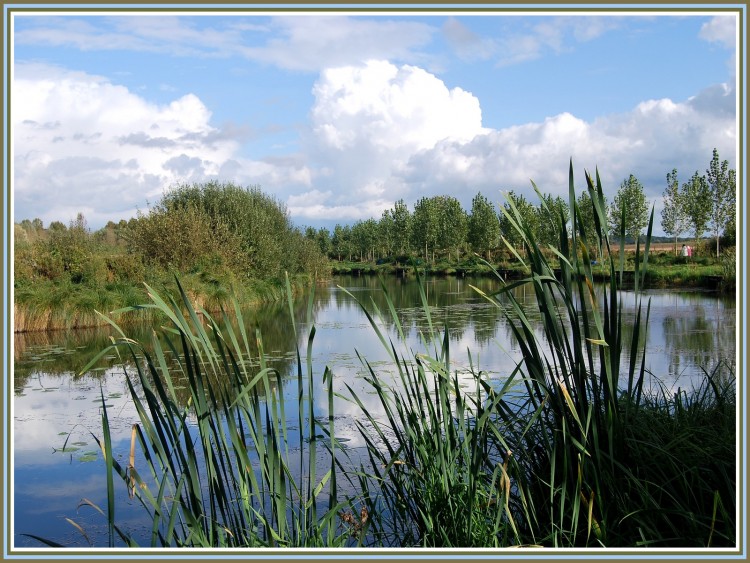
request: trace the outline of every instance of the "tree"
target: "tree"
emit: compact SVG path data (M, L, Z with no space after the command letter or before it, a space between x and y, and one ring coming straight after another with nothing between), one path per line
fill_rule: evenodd
M428 261L430 250L434 257L434 252L437 244L438 222L436 201L432 198L422 197L415 203L414 212L412 218L412 239L414 246L424 252L424 259Z
M516 247L522 246L522 240L519 232L511 224L505 213L509 213L512 216L514 216L511 210L511 201L518 212L521 218L522 223L528 227L534 236L537 236L538 226L538 215L534 206L526 200L524 196L516 194L514 191L509 191L506 197L507 201L504 205L505 214L500 218L501 234L507 242Z
M544 244L558 246L560 242L560 237L561 221L567 223L569 219L569 205L559 196L553 198L551 194L542 194L540 204L537 209L538 219L538 226L537 239L540 244Z
M491 251L498 246L500 234L500 223L493 204L484 196L480 192L472 199L472 204L471 213L468 220L468 241L473 250L478 253L484 253L487 260L491 258Z
M730 185L735 186L731 203L728 220L724 229L722 239L724 245L728 247L736 245L736 237L737 233L736 228L736 171L733 169L729 169L729 179Z
M358 221L351 227L351 238L354 250L359 253L361 261L367 259L372 261L375 257L375 248L378 237L378 222L371 218L363 221Z
M716 255L718 259L720 253L719 244L720 236L727 225L731 216L735 215L735 200L736 196L735 175L730 173L728 160L720 161L718 151L714 148L711 163L706 171L708 188L710 192L710 208L708 225L716 241Z
M705 231L709 220L711 195L709 187L705 177L700 175L697 170L690 180L682 186L682 195L686 213L696 241L702 237Z
M683 195L680 191L677 175L677 170L673 169L666 177L667 183L667 187L663 195L664 206L661 212L662 219L661 224L665 233L674 237L674 247L675 255L677 252L677 238L690 227L690 221L687 211Z
M377 238L381 253L384 256L390 256L393 252L394 245L393 238L395 233L393 217L390 210L387 209L382 212L381 217L378 223L377 232Z
M594 216L594 207L590 196L587 191L583 191L576 201L579 212L579 232L582 227L586 240L590 248L589 250L591 253L591 248L599 248L599 243Z
M410 252L410 244L412 233L412 216L402 198L394 203L394 207L390 212L392 220L393 233L391 238L394 249L403 255Z
M449 196L438 196L434 198L437 215L437 248L449 254L456 250L458 260L458 253L460 249L465 243L467 235L467 228L468 221L467 216L460 203L455 197Z
M611 209L610 222L613 232L616 236L620 236L623 231L626 237L637 241L641 234L642 230L648 223L648 211L644 188L632 173L628 178L622 182L616 195ZM624 226L622 223L624 216Z
M351 226L342 226L338 224L334 228L334 230L331 241L331 249L333 254L336 255L338 260L341 261L343 257L347 257L347 259L351 259L352 248L351 241Z

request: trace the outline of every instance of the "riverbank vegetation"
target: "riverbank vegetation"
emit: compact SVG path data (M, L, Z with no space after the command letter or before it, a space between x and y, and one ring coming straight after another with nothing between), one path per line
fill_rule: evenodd
M377 407L349 387L345 397L359 414L354 417L366 450L356 458L337 437L332 371L314 363L315 330L310 297L305 334L298 335L296 382L299 420L289 421L284 413L284 380L266 364L261 332L248 336L241 321L235 329L230 317L242 315L240 305L217 317L194 307L183 289L178 300L149 291L149 302L171 322L149 346L131 340L120 328L114 346L136 358L137 374L125 374L138 411L129 461L111 446L107 406L103 406L101 442L109 478L106 517L111 545L136 545L133 537L117 523L116 488L126 488L153 522L148 547L502 547L713 548L736 546L736 405L733 375L720 363L697 389L666 390L646 370L644 343L649 323L649 303L642 290L650 257L651 222L643 244L637 242L631 306L619 300L625 261L615 260L599 180L585 177L594 212L594 232L584 230L570 169L571 234L560 216L553 263L518 210L511 205L504 215L518 233L525 251L517 256L529 273L514 281L497 276L497 290L481 293L509 324L523 356L504 378L493 379L470 366L459 373L452 364L447 329L434 322L423 290L422 346L415 350L407 345L394 307L374 311L371 303L360 303L391 360L388 367L361 359L367 393L374 393ZM591 257L595 251L610 274L602 293L595 289ZM514 299L513 288L524 285L537 297L531 310ZM176 385L188 385L192 398L184 407L174 394ZM392 339L380 329L384 319L396 330ZM541 316L541 329L535 329L528 315ZM170 352L180 359L176 364L168 362ZM290 312L294 297L288 285Z
M86 327L100 322L94 311L132 305L145 298L144 282L174 293L173 274L178 274L194 304L215 312L227 299L230 286L244 303L281 298L285 271L298 285L338 274L390 273L403 276L416 264L424 274L451 275L492 274L493 269L512 277L526 274L516 257L526 249L507 212L517 212L550 260L558 260L549 247L556 244L559 217L569 224L572 204L578 207L584 232L595 233L593 205L585 188L568 200L537 191L538 205L511 191L501 209L479 192L467 212L452 195L419 198L411 212L402 199L378 218L328 228L294 227L283 205L256 187L244 188L231 184L210 183L180 186L166 193L158 203L136 217L91 232L82 213L67 226L57 220L45 228L40 219L24 220L14 226L14 303L16 331ZM715 151L706 175L696 174L680 188L676 169L668 174L661 228L669 235L646 270L645 283L660 286L686 286L734 290L735 276L728 270L736 239L735 204L735 174ZM622 250L628 277L634 272L634 245L646 224L644 188L632 174L621 185L603 211L615 241L621 236L629 243ZM694 247L691 257L680 256L677 243L684 242ZM594 269L599 279L607 279L607 269ZM593 261L605 259L594 250ZM714 238L702 238L708 229Z
M316 242L323 253L342 265L334 264L334 268L347 268L352 262L372 265L389 263L402 265L410 258L418 259L427 269L437 264L449 264L454 268L464 262L475 263L474 254L504 269L515 263L515 253L523 250L523 242L504 212L514 207L542 248L557 244L559 216L569 221L572 201L578 206L585 231L594 237L593 205L585 188L578 188L574 200L552 196L537 189L538 204L534 204L521 194L509 191L500 210L482 193L476 194L467 212L453 196L422 197L415 204L412 212L402 199L383 212L380 218L358 221L351 225L336 225L333 230L306 228L305 237ZM694 174L692 179L680 187L676 169L667 174L667 188L663 195L662 229L668 236L651 240L660 243L660 250L679 258L679 242L693 246L693 257L707 259L700 261L675 260L676 264L692 263L697 266L713 264L720 259L721 251L733 247L736 239L736 192L735 173L714 149L713 157L705 175ZM627 244L626 249L631 257L636 239L642 236L648 220L644 186L631 174L605 202L605 215L613 240L618 240L622 232ZM709 228L714 237L714 244L703 236Z
M45 228L39 220L23 221L15 226L14 255L14 302L16 331L85 327L102 323L94 310L111 311L143 302L147 298L143 282L175 294L174 274L178 274L194 305L214 311L226 302L231 287L244 303L281 299L284 292L284 273L288 272L296 284L308 283L319 275L328 276L328 263L317 247L292 225L284 206L256 188L246 189L230 184L183 185L165 195L160 202L131 220L111 223L99 231L91 232L82 213L68 226L55 221Z

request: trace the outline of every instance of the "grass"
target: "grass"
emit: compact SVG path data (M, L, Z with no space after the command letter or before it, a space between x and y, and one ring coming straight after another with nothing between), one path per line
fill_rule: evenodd
M21 283L14 289L14 332L23 332L73 329L107 325L105 320L95 311L107 311L123 326L133 323L152 323L160 319L158 309L138 310L137 305L148 300L147 292L143 284L137 285L125 282L118 282L101 285L76 284L68 280L58 281L40 280L34 283ZM206 272L186 274L180 278L184 290L194 307L216 313L232 305L232 295L244 304L279 301L285 299L285 285L270 281L251 280L241 286L228 279L213 276ZM165 294L171 294L179 298L179 290L173 280L149 283ZM310 283L303 275L290 280L295 291Z
M253 374L249 368L253 351L236 301L233 313L239 320L237 333L225 312L221 328L206 310L196 310L178 282L182 302L160 295L149 287L150 307L158 309L170 320L171 327L150 342L150 350L131 340L112 322L120 338L90 362L92 366L113 348L131 355L138 370L135 379L126 374L129 391L140 417L134 426L129 464L120 464L109 439L109 415L105 407L102 411L102 436L97 438L103 451L108 477L107 521L110 528L110 547L118 543L135 547L136 540L116 525L114 478L122 481L148 514L153 524L148 547L261 547L337 546L349 541L349 535L338 528L338 514L349 504L336 502L335 440L330 439L331 466L319 475L316 464L318 435L331 430L315 421L312 399L303 399L302 387L313 385L314 372L304 367L298 351L299 419L298 448L291 449L292 433L285 416L283 379L265 363L261 334L256 335L260 369ZM191 396L184 408L174 389L186 380ZM180 360L175 366L168 361L169 351ZM308 338L312 346L314 328Z
M556 547L609 546L690 546L731 545L735 539L731 512L708 511L703 498L697 500L695 490L709 490L717 506L732 506L736 490L732 478L714 480L709 473L695 480L694 464L719 465L722 476L734 475L734 403L728 400L734 387L720 388L711 377L706 392L697 392L687 401L695 407L685 420L682 395L653 398L643 389L647 376L642 343L648 327L649 304L643 293L648 265L652 214L644 246L636 246L633 279L635 302L633 329L628 328L618 290L623 281L625 268L623 245L613 254L606 226L605 202L599 178L585 177L594 206L596 233L586 233L579 219L570 167L571 240L561 220L559 248L555 249L561 269L558 274L512 205L506 216L526 242L529 277L507 284L491 297L502 310L525 357L516 367L526 390L523 402L503 409L508 437L522 468L518 488L526 498L529 518L524 521L523 540ZM672 438L694 436L692 422L718 405L727 410L721 414L722 423L708 429L691 457L681 456L686 443ZM533 289L542 319L541 335L537 332L510 289L524 283ZM608 256L609 282L601 295L596 292L590 259L593 242L599 256ZM667 408L667 420L677 427L660 434L652 421ZM716 458L702 448L713 442L732 445ZM679 525L690 532L679 533Z
M112 544L134 545L134 539L117 526L115 481L123 482L151 520L150 547L501 547L533 545L547 547L719 547L736 545L735 380L720 364L697 390L649 388L643 344L649 322L649 303L643 292L649 260L650 227L644 245L637 247L633 278L634 310L625 310L619 294L625 271L624 251L611 248L600 180L585 176L595 210L596 233L586 233L579 220L570 168L571 239L561 218L559 247L541 249L511 203L506 216L523 238L527 252L517 258L526 277L505 281L498 274L498 290L482 293L507 321L524 356L505 380L496 383L470 365L466 373L452 371L448 328L434 325L420 277L424 319L419 350L408 347L393 299L360 304L392 362L376 367L360 356L369 390L378 398L376 410L348 387L344 398L360 409L356 423L367 449L362 462L355 468L336 438L333 373L314 367L313 300L308 301L306 348L297 348L296 381L286 381L267 363L261 332L247 334L238 301L216 321L209 311L197 307L178 281L177 298L147 288L150 302L139 310L156 310L169 322L147 345L133 341L111 320L119 336L113 347L132 356L138 375L127 382L140 417L134 427L129 464L121 463L109 440L109 413L103 408L101 443L110 479L106 516ZM596 267L608 270L608 282L602 294L594 289L591 251L610 258ZM285 411L284 386L296 383L298 417L292 426ZM525 285L536 295L536 307L522 306L512 290ZM292 331L297 334L292 285L286 284ZM185 383L191 396L187 402L177 400L175 386ZM327 404L326 414L316 413L316 404ZM393 327L396 337L388 337L382 326Z
M471 392L464 391L465 380L451 373L448 331L441 339L432 323L424 287L420 284L423 307L428 322L423 337L425 353L399 349L396 343L386 340L366 306L362 305L383 345L389 350L398 374L392 386L362 357L367 373L365 380L377 394L384 416L369 411L363 402L347 384L351 399L363 413L356 423L367 446L370 463L369 472L362 468L362 484L370 513L380 515L373 524L373 538L377 545L401 547L500 547L518 542L514 521L509 505L511 495L508 466L511 456L498 431L496 409L504 391L498 393L472 367L468 380ZM400 342L405 341L397 313L385 291L390 317L401 337Z

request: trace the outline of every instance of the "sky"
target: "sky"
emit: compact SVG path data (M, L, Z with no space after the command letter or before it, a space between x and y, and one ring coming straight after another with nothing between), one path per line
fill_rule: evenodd
M13 218L69 222L82 212L92 230L146 211L176 186L214 180L259 188L285 206L294 225L320 228L376 217L402 198L410 208L422 197L451 194L468 211L477 192L501 206L509 189L537 204L531 181L543 192L567 198L569 165L572 158L578 193L585 188L584 171L598 172L610 201L630 173L639 179L656 211L655 234L662 234L659 215L668 172L676 167L681 184L708 168L714 148L737 169L738 121L736 16L707 11L667 13L488 12L477 15L455 11L426 13L220 13L216 12L14 13L12 17L12 83L10 93Z

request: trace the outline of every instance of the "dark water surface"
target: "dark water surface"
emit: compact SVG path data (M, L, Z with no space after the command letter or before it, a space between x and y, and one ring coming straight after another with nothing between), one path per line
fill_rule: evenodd
M77 375L88 362L108 344L111 329L15 335L15 363L13 383L13 471L13 540L15 547L41 547L39 543L21 534L35 534L71 547L107 546L106 518L90 505L97 505L106 513L106 487L104 461L93 436L101 437L102 395L107 405L115 454L127 465L132 425L138 420L125 384L125 371L134 372L134 366L111 354L92 371ZM695 388L703 382L703 370L711 372L719 362L726 362L733 372L736 360L736 319L734 298L706 292L650 290L651 309L646 346L646 366L664 388L670 390ZM338 284L370 307L371 299L386 316L387 308L378 278L373 277L339 277L330 286L316 288L313 311L316 331L313 347L313 363L319 375L327 365L333 370L335 391L346 395L345 383L352 387L368 408L377 409L377 398L362 380L365 368L356 353L367 359L374 370L385 377L393 372L386 351L357 303ZM470 284L490 293L498 286L491 278L464 279L451 277L427 279L426 292L434 325L449 332L453 370L468 375L469 361L489 379L503 381L520 359L520 353L498 309L475 293ZM297 405L295 336L290 327L288 306L276 304L248 314L247 324L261 329L265 350L288 382L284 385L288 419L297 421ZM385 280L408 340L415 351L422 350L420 335L427 325L416 281L391 278ZM121 494L116 516L119 526L137 537L146 537L149 527L141 507L128 499L123 483L115 482ZM360 413L350 401L336 400L336 435L354 451L363 444L353 422ZM305 349L309 327L305 323L306 298L294 306L301 351ZM152 328L143 327L124 330L131 338L147 340ZM321 413L327 412L327 399L323 391L315 393ZM394 324L384 321L380 326L395 339ZM623 293L626 310L633 305L631 295ZM523 297L523 289L519 288L516 296Z

